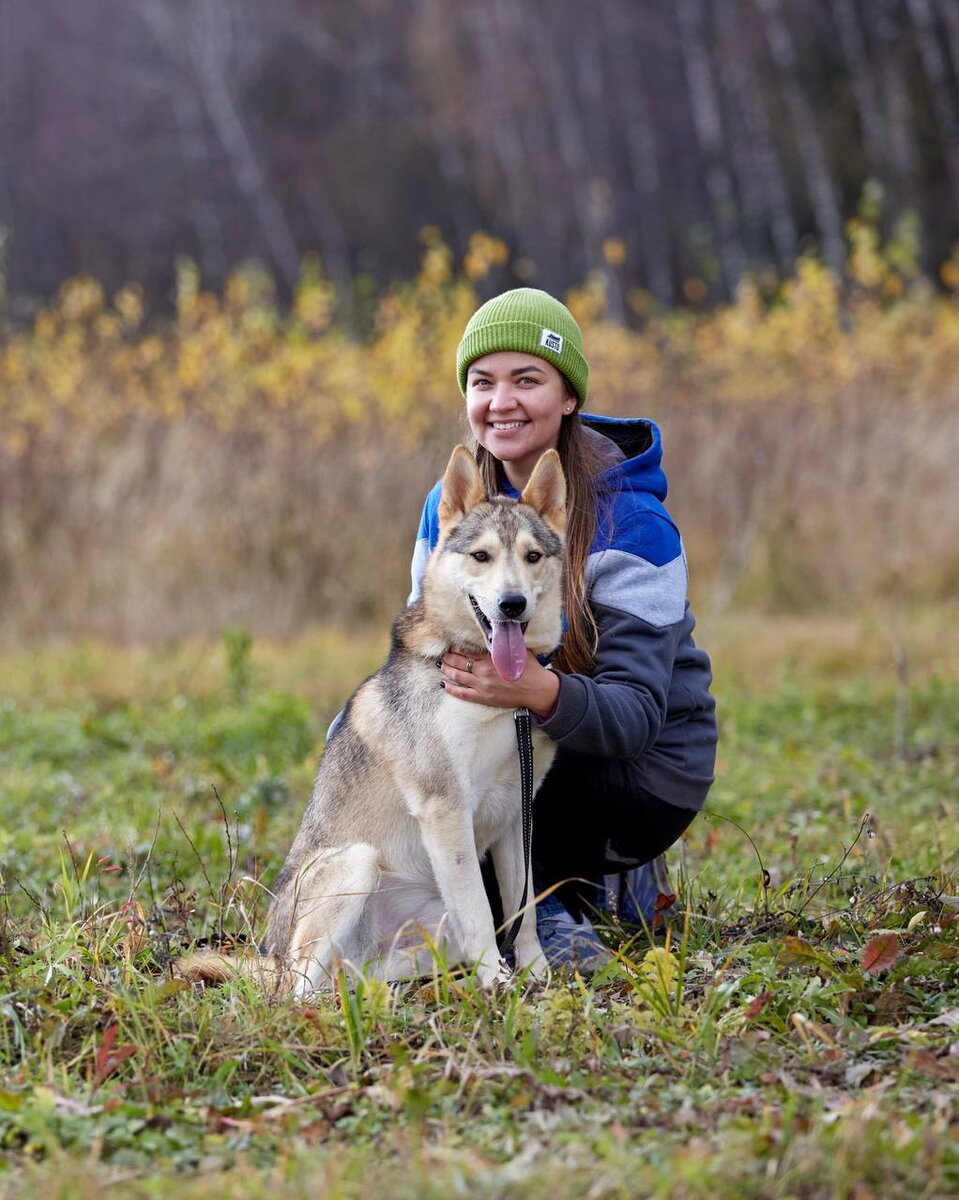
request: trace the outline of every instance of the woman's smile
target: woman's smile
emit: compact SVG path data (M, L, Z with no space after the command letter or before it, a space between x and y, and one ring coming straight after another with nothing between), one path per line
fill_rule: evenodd
M521 491L542 453L557 446L562 418L575 408L575 400L570 398L564 376L550 362L525 352L502 351L484 355L471 363L467 375L467 413L471 428L478 442L500 461L510 483Z

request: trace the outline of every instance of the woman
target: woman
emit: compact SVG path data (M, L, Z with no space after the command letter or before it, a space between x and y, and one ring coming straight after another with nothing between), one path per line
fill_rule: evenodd
M502 681L488 657L470 660L451 649L441 658L442 686L465 702L512 708L526 706L558 746L557 759L536 796L533 857L537 890L570 880L537 907L538 932L550 965L598 966L607 956L582 910L602 901L615 874L622 916L649 916L649 878L634 869L650 862L676 841L702 807L713 778L717 734L708 656L692 642L693 621L686 596L686 566L679 532L663 506L666 490L659 430L652 422L581 415L589 374L580 328L567 307L543 291L521 287L489 300L470 319L457 352L457 374L487 491L518 497L543 451L557 448L568 480L568 515L564 642L547 668L529 653L524 673L515 683ZM439 484L426 498L413 565L413 597L419 593L426 561L438 535ZM604 877L599 894L581 882Z

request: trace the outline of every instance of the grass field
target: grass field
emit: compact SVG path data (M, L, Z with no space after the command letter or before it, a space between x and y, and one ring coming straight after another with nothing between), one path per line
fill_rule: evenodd
M298 823L327 721L383 652L386 639L322 631L289 645L249 644L239 629L219 643L156 651L88 646L4 656L0 667L0 1196L298 1197L302 1196L795 1197L944 1197L959 1194L959 609L849 618L728 617L701 632L714 657L722 726L720 773L709 808L669 859L680 890L681 918L659 932L608 927L620 962L596 979L556 978L546 989L489 997L449 975L404 988L370 987L308 1004L267 1003L243 982L203 992L170 975L173 958L198 938L252 939L263 929L264 893Z

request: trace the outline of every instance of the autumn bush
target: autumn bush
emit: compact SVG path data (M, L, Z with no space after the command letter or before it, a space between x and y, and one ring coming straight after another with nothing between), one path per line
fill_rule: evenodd
M505 277L507 250L499 240L477 233L459 265L435 231L426 230L419 275L357 308L356 295L341 296L309 257L289 305L278 303L270 277L253 265L234 271L220 296L203 290L195 265L180 264L173 315L149 318L135 284L109 298L91 277L70 279L28 328L8 328L0 341L0 632L6 639L99 634L121 639L174 639L242 622L260 633L287 634L312 621L361 622L384 619L402 603L419 506L453 444L467 434L453 372L455 345L474 306ZM685 534L699 605L797 610L944 595L959 583L959 257L944 264L938 282L919 275L911 226L884 241L868 213L848 226L849 257L841 279L810 256L789 280L748 279L726 308L661 311L642 293L629 294L637 328L609 320L602 272L566 296L585 328L591 370L590 410L652 417L663 425L672 490L669 503Z

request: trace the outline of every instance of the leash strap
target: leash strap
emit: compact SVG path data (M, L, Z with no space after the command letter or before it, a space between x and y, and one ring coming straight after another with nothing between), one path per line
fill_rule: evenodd
M512 949L521 927L528 899L533 809L533 771L532 720L529 710L524 707L514 710L514 717L518 754L519 758L522 801L522 828L524 867L523 893L516 918L500 944L500 953L504 955Z

